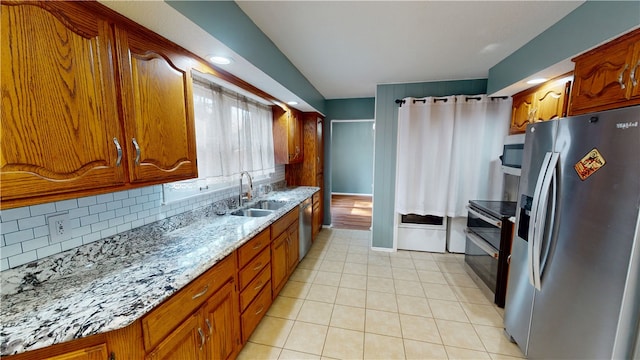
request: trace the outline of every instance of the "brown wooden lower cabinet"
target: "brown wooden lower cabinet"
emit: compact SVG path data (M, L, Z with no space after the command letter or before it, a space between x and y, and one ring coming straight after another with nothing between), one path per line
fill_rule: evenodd
M275 299L285 284L287 280L299 262L299 226L298 221L299 217L298 208L296 207L271 226L272 241L271 245L272 291L272 298Z
M204 359L204 337L200 338L198 331L202 332L200 325L201 323L199 313L195 313L183 322L160 343L146 358L150 360L177 359Z
M108 359L107 344L102 344L83 349L74 351L68 353L46 358L43 360L101 360Z

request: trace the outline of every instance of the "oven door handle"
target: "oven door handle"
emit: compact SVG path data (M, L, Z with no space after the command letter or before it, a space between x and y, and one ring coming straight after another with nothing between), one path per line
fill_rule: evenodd
M467 204L466 208L470 214L472 214L475 216L488 223L496 226L499 228L503 227L502 226L502 221L491 218L473 209L469 206Z
M465 228L466 237L478 247L489 255L496 259L500 258L499 257L499 251L489 244L479 236L466 229Z

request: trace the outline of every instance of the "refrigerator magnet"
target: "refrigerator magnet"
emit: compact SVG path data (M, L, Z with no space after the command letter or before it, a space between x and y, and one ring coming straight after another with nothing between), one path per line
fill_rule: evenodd
M584 181L586 179L598 170L605 165L606 162L604 158L596 148L595 148L590 151L578 162L573 166L580 179Z

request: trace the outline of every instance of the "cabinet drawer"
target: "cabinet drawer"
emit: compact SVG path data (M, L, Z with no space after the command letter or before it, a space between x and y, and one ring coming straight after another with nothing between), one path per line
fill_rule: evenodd
M235 255L230 255L207 271L153 310L142 319L143 334L145 349L150 351L186 318L192 313L202 304L218 289L230 278L233 278L236 270Z
M248 307L241 317L242 337L244 343L246 343L251 334L264 316L271 304L271 285L269 281L253 302Z
M240 290L243 290L265 267L269 265L270 261L270 249L271 248L267 247L257 256L242 269L239 274L239 278Z
M319 191L317 192L313 195L313 201L312 199L314 206L317 202L319 205L320 197L320 193Z
M262 289L268 284L271 278L271 267L269 263L253 281L241 292L240 297L240 307L242 313L245 309Z
M238 249L238 264L239 268L242 268L252 259L266 247L269 246L270 240L270 230L271 229L267 228L249 241L243 245Z
M289 225L298 220L298 207L296 207L277 221L271 225L271 239L274 239L289 227Z

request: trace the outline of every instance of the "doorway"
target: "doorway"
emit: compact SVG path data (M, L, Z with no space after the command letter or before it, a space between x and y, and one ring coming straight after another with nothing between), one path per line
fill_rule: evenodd
M331 219L332 228L368 230L371 228L373 183L374 121L375 120L331 120L331 127Z

